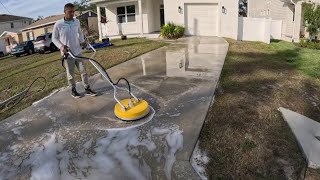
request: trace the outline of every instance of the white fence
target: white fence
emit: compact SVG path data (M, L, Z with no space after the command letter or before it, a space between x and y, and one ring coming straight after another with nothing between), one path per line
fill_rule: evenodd
M272 20L271 23L271 39L276 39L280 40L282 37L282 20Z
M262 18L253 18L239 17L239 25L238 23L239 29L238 36L238 40L251 41L259 41L264 42L269 44L271 38L274 39L281 39L282 23L282 21L268 19Z
M100 22L101 26L102 37L107 37L107 23L101 23Z

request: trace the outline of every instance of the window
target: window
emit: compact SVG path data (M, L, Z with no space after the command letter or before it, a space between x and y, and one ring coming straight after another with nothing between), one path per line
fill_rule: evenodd
M27 37L28 42L30 40L34 40L34 35L32 31L26 33Z
M118 23L136 22L134 21L136 21L135 14L136 16L135 10L135 6L133 5L130 6L120 7L117 8Z
M14 36L12 39L12 43L15 44L17 44L17 42Z
M11 28L14 28L14 24L15 23L11 22Z
M127 6L127 22L135 22L135 6L134 5L132 6Z
M118 7L117 10L118 19L118 23L125 23L126 22L125 7Z
M31 32L27 32L26 34L28 42L30 39L30 34L29 33Z
M38 36L35 41L37 42L40 41L45 41L46 39L44 35L42 36Z

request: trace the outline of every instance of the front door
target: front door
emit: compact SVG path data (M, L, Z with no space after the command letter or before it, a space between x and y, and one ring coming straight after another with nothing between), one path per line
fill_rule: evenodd
M160 5L160 26L162 27L165 23L164 7L164 5Z

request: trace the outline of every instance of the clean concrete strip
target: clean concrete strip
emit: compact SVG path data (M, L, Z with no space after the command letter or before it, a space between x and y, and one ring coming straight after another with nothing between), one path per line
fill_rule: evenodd
M287 109L281 107L279 109L283 116L285 120L288 124L297 140L301 148L306 159L307 159L308 167L318 169L316 168L320 168L320 143L319 138L317 138L320 134L320 123L302 115Z

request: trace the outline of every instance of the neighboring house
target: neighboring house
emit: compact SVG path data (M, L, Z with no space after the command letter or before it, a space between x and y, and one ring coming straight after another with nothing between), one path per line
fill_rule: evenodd
M309 2L320 3L320 0L263 0L248 0L248 17L259 18L270 18L273 20L282 20L282 39L289 41L299 42L300 34L307 34L303 25L303 21L302 2Z
M5 55L11 52L11 49L15 47L18 44L22 42L23 42L22 33L19 31L15 32L11 31L4 31L0 36L1 46L2 46L0 51L3 51Z
M0 36L0 38L11 38L13 43L19 43L23 42L22 34L21 31L4 31Z
M47 33L51 33L53 29L54 24L59 20L64 18L63 14L59 15L57 15L48 17L44 19L40 20L37 21L22 29L22 34L24 42L25 41L30 40L34 40L39 36ZM84 11L80 17L80 12L76 12L75 15L76 18L82 18L86 21L84 21L90 29L92 29L98 32L98 26L97 15L95 12L91 11Z
M105 32L109 36L114 36L122 33L127 35L134 34L140 34L156 32L161 30L161 26L166 23L171 22L182 25L186 28L186 35L214 36L227 37L237 39L238 33L238 22L239 2L235 0L157 0L91 0L91 3L97 4L98 20L99 20L101 16L100 8L105 8L106 16L108 20L105 28L102 23L99 23L99 28L100 40Z
M17 16L4 14L0 14L0 33L1 35L4 31L17 32L23 28L31 24L32 22L32 18Z

